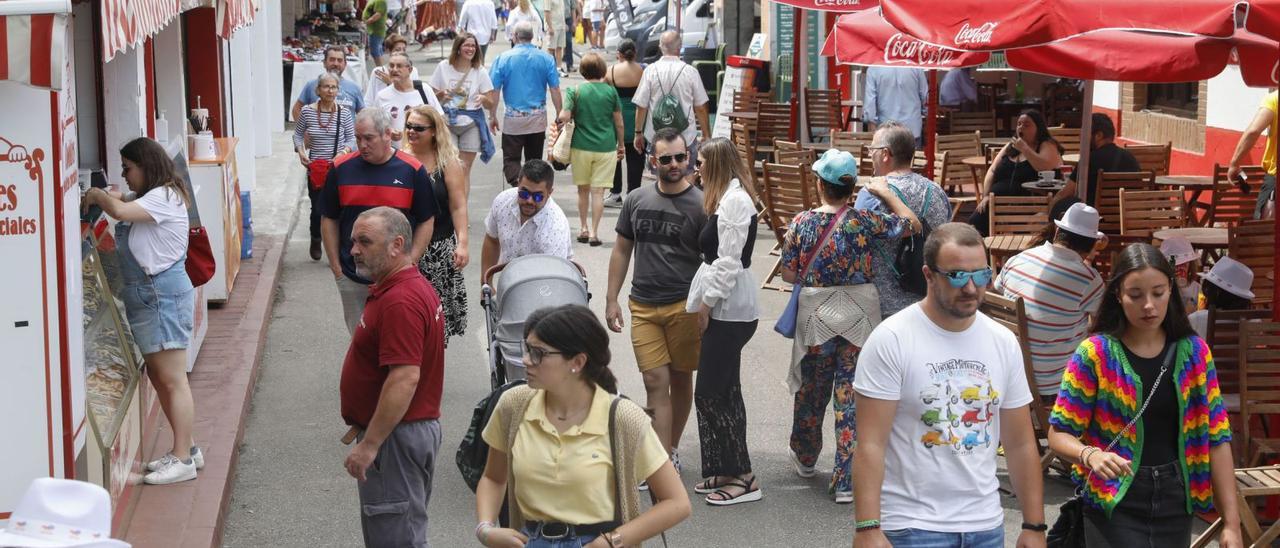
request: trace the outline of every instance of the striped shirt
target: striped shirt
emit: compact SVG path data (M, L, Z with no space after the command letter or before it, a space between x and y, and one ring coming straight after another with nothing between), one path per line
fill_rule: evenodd
M1028 321L1028 339L1037 390L1042 395L1057 395L1064 369L1080 342L1088 333L1090 316L1096 312L1103 294L1104 284L1100 275L1093 267L1083 262L1079 254L1067 248L1047 243L1018 254L1007 261L995 282L995 287L1006 296L1024 299Z
M295 151L310 142L307 147L311 160L331 159L338 155L334 153L344 147L355 151L354 113L348 108L340 107L335 125L335 113L317 113L316 104L309 104L302 107L299 119L296 123L293 141Z

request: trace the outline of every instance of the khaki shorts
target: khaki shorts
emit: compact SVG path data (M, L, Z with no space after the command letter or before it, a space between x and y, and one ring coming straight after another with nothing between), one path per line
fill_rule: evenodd
M596 188L611 188L618 161L616 152L595 152L575 149L571 149L571 159L573 182L576 186L588 186Z
M689 372L697 371L701 342L701 336L697 322L697 314L685 312L685 301L662 305L649 305L629 299L629 307L632 318L631 338L638 367L641 372L670 364L674 370Z

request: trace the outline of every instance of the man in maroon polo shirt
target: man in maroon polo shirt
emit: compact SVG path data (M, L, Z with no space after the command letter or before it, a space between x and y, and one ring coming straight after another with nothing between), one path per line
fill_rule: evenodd
M361 431L345 462L346 471L358 481L362 529L366 547L427 547L427 505L430 497L435 458L442 440L438 421L442 390L444 337L442 308L435 290L416 268L416 259L409 250L414 236L407 217L391 207L375 207L360 214L353 224L351 253L358 275L371 281L366 304L344 360L340 383L341 414L345 422Z

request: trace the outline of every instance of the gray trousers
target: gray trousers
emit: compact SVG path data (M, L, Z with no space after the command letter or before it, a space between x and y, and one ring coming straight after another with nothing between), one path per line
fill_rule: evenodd
M354 331L362 316L369 293L368 286L351 280L344 276L336 282L343 309L345 323L349 329L349 334L353 335Z
M437 420L424 420L398 424L382 445L374 461L366 473L366 481L357 483L361 508L361 525L365 546L371 548L429 548L427 507L432 489L435 461L441 442L441 429Z

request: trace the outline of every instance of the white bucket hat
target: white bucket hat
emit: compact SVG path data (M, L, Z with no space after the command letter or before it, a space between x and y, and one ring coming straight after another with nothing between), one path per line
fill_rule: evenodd
M1208 273L1202 274L1203 278L1229 293L1245 299L1253 299L1256 295L1250 290L1254 276L1249 267L1229 257L1223 257L1217 261Z
M1197 259L1199 255L1193 248L1189 240L1184 236L1178 235L1174 235L1162 243L1160 248L1161 254L1171 259L1175 266L1183 264Z
M0 530L0 546L28 548L130 548L131 544L110 538L112 514L110 496L103 487L80 481L51 478L37 478L28 488L15 510L10 515L7 528Z
M1100 216L1096 209L1084 203L1076 203L1069 207L1063 215L1062 219L1053 221L1058 227L1069 232L1088 238L1097 239L1103 238L1104 234L1098 231Z

